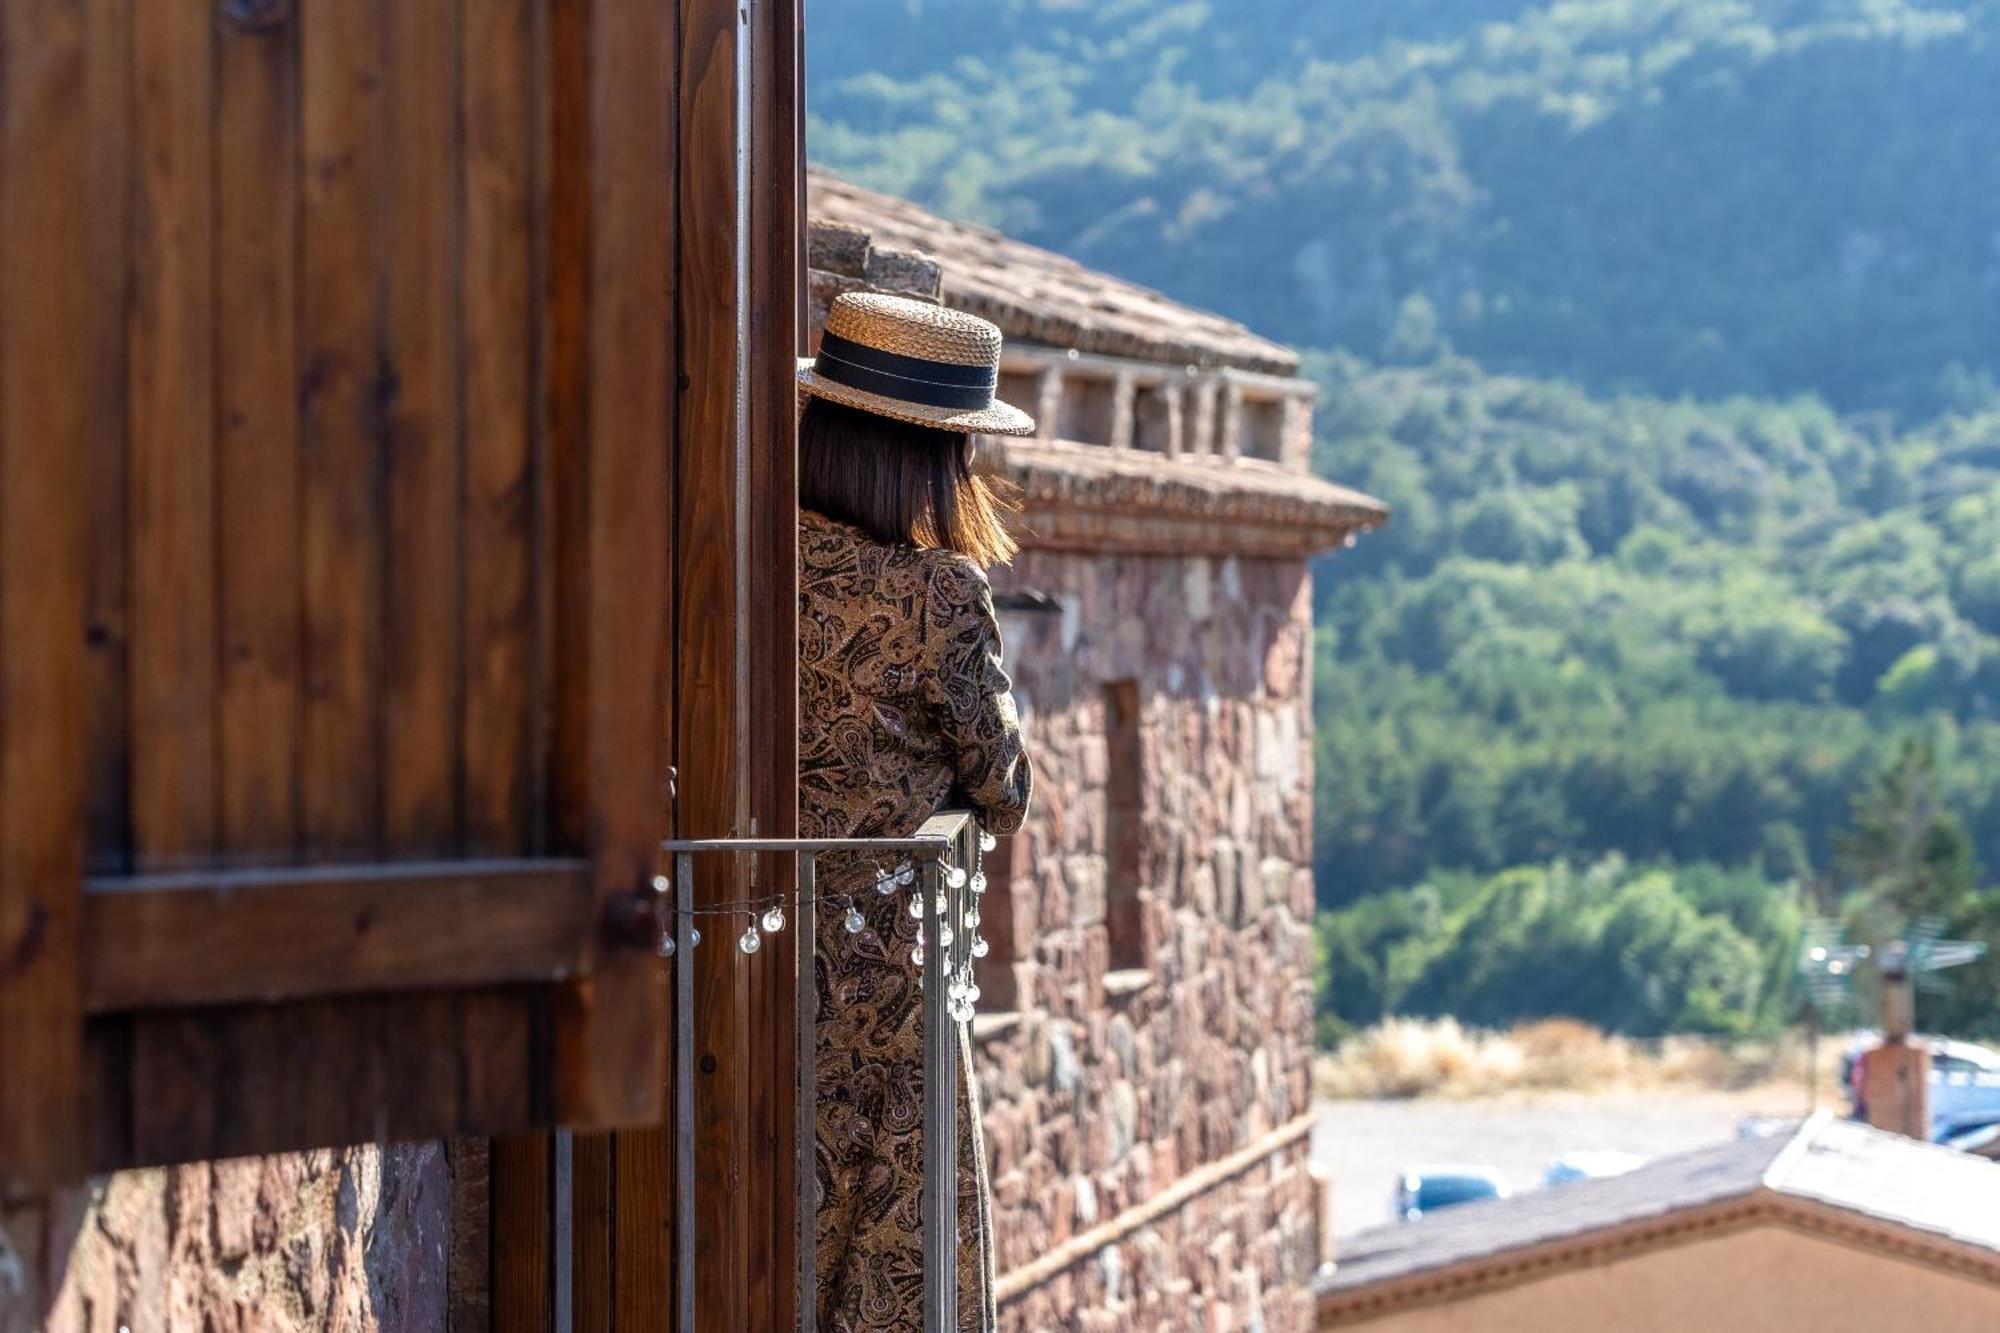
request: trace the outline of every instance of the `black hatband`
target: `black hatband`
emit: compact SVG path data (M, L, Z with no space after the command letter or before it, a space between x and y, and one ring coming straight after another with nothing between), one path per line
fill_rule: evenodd
M948 409L980 410L991 407L997 382L996 366L971 366L904 355L872 347L826 332L813 368L820 377L847 387L908 402Z

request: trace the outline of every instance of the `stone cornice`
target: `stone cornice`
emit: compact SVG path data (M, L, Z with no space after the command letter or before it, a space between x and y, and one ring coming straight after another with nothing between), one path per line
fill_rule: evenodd
M1015 528L1025 548L1117 553L1231 555L1261 558L1302 558L1338 547L1353 533L1382 525L1390 515L1383 503L1359 492L1259 460L1192 455L1170 457L1144 451L1060 442L988 441L997 468L1021 488L1024 511Z

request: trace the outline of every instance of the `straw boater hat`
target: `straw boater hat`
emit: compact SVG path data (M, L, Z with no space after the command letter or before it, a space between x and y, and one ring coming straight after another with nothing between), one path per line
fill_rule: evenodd
M817 357L800 363L798 378L802 392L898 420L947 430L1000 435L1032 435L1036 424L1028 414L995 398L1003 334L993 323L966 313L910 299L870 293L838 295L832 306Z

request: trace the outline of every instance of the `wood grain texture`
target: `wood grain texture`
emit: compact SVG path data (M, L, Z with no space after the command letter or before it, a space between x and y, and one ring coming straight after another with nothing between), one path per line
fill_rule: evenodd
M78 959L80 912L78 885L84 832L83 753L87 379L87 159L77 107L85 86L84 13L78 6L49 0L29 0L0 7L0 1070L0 1194L13 1185L59 1179L75 1170L81 1159L82 1032Z
M213 23L202 5L170 2L134 9L135 102L129 366L132 637L131 817L136 862L144 870L169 870L199 864L215 850L215 598L213 374L213 206L210 134L213 113Z
M216 276L217 544L219 559L218 799L220 843L238 865L254 858L283 863L296 847L298 790L297 739L301 696L298 444L298 58L297 29L289 24L277 29L218 28L215 153L218 265Z
M752 579L746 594L748 652L756 668L748 673L749 797L754 824L762 836L787 837L797 833L797 417L791 368L805 347L799 313L803 288L802 18L797 0L781 0L751 10L749 237L749 354L747 478ZM751 1066L748 1115L753 1152L769 1176L769 1186L750 1190L748 1279L750 1326L784 1328L796 1325L798 1154L795 1131L798 990L796 957L805 935L793 928L772 952L771 965L755 969L746 1030L765 1035ZM775 893L795 888L795 858L765 857L765 881Z
M552 1276L551 1137L545 1133L498 1137L490 1144L492 1249L489 1273L492 1309L492 1333L545 1333L554 1326Z
M534 147L542 100L537 92L536 15L527 0L493 0L463 7L461 23L462 229L459 287L463 303L464 558L467 570L462 633L464 645L463 814L466 847L476 854L524 853L534 849L536 635L541 479L535 454L538 391L533 286L539 201Z
M84 127L88 163L87 262L88 339L81 372L90 388L87 394L89 487L86 644L88 692L86 711L87 868L102 873L122 873L130 867L127 643L129 638L128 597L127 306L132 114L132 6L125 0L89 0Z
M378 268L383 256L386 7L383 0L298 0L303 55L302 320L301 522L305 687L301 741L301 836L309 856L358 860L376 854L380 845L383 796L381 682L384 571L381 499L383 415L390 384L381 341Z
M587 861L451 862L360 868L336 867L286 872L249 871L93 882L85 901L85 994L91 1012L178 1007L568 979L582 970L594 931Z
M437 855L459 846L461 771L461 580L482 581L485 571L462 565L458 136L460 48L456 0L396 0L385 7L386 122L381 129L383 213L381 365L376 374L376 410L379 414L384 577L380 675L382 843L393 855Z
M669 261L659 239L667 227L669 120L663 109L672 91L660 80L670 29L651 0L599 0L591 10L588 209L587 511L587 703L584 713L591 834L600 903L646 890L664 827L662 723L670 590L667 560L671 426L666 409L671 376L665 315L670 306ZM649 952L627 951L598 955L587 991L576 996L563 1035L574 1055L559 1062L559 1109L568 1123L610 1127L656 1121L665 1111L666 1049L665 964Z
M572 1333L613 1333L614 1266L621 1256L614 1233L613 1216L616 1205L614 1189L616 1134L609 1132L573 1134L571 1215L572 1219Z
M129 1076L146 1094L132 1099L124 1139L106 1145L90 1164L98 1170L446 1134L510 1133L519 1120L479 1118L454 1046L438 1041L450 1011L474 996L496 1005L518 1003L521 987L429 996L396 995L173 1012L147 1018L148 1039L129 1046ZM526 1085L538 1059L533 1033L523 1026L520 1044L491 1051L492 1068ZM92 1049L116 1056L120 1015L91 1022Z
M737 411L738 335L736 161L736 6L726 0L681 0L679 303L681 325L677 539L679 624L677 749L679 778L676 833L686 838L748 834L746 666L736 635L745 611L739 557L747 557ZM695 1303L697 1328L749 1328L749 1190L740 1187L754 1168L747 1116L750 1050L743 1027L748 1017L747 971L727 946L695 952L695 1189L710 1201L697 1258ZM714 902L743 896L745 869L721 857L698 857L697 901Z

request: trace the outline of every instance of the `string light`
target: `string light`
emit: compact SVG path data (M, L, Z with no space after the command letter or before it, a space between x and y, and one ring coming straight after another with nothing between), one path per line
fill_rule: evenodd
M939 871L944 887L929 896L920 890L909 897L908 909L911 919L923 923L927 896L933 913L940 918L937 938L946 971L946 1010L954 1022L970 1022L982 993L973 975L972 962L990 956L990 944L979 931L981 920L978 898L989 889L983 866L984 854L997 847L997 838L981 830L972 853L970 869L946 862ZM825 896L780 894L669 910L686 917L743 915L749 921L736 943L745 956L760 953L766 936L784 931L788 903L806 907L820 901L846 905L841 924L848 935L861 935L869 925L852 892ZM873 886L877 894L886 898L917 883L917 866L907 859L885 874L879 871ZM921 934L907 955L913 967L923 969L927 959ZM670 933L661 939L657 952L664 958L674 958L679 945ZM967 890L956 921L951 920L952 890ZM653 878L653 889L663 896L671 892L671 881L662 874ZM691 949L700 943L700 930L690 924L686 941Z

